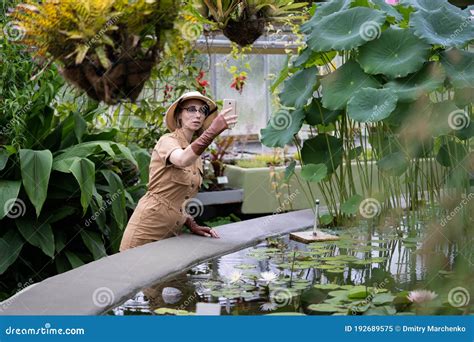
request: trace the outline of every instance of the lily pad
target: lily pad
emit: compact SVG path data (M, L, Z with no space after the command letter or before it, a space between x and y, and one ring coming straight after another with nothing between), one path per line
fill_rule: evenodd
M372 300L372 303L375 305L382 305L390 303L392 303L395 297L394 295L387 293L378 293L380 294L376 294Z
M366 73L371 74L383 74L393 78L400 78L417 71L423 66L429 56L431 46L418 38L409 29L389 28L382 33L379 39L369 42L360 48L358 57L358 61Z
M329 313L333 313L338 312L345 311L347 310L339 306L329 304L321 303L319 304L312 304L308 306L308 309L312 311Z
M422 96L431 92L442 86L446 77L446 73L440 63L436 62L427 62L421 70L404 78L397 79L387 82L384 87L387 89L393 90L398 97L399 101L404 102L410 102L415 100Z
M333 284L329 283L330 284L317 284L313 286L314 288L322 290L329 290L331 291L336 289L340 289L341 287L341 286L337 284Z
M350 60L333 72L323 77L321 81L322 87L323 98L322 102L324 107L333 110L339 110L344 108L349 100L353 97L355 93L364 87L375 88L380 87L380 83L372 76L365 73L357 62L353 60Z
M185 310L181 310L169 308L158 308L160 309L156 309L154 312L159 315L194 315L194 313Z
M343 10L327 16L313 23L308 23L308 32L311 32L308 37L307 44L313 51L349 50L360 46L371 40L376 39L380 34L386 16L384 12L364 7L357 7L349 9Z

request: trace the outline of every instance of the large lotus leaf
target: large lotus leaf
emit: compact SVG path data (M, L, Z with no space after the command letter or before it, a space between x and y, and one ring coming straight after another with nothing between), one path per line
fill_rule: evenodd
M384 87L393 90L399 98L399 101L406 102L411 102L422 96L427 94L443 85L443 83L446 77L446 73L440 63L436 62L427 62L422 69L415 73L409 75L404 78L397 79L387 82Z
M472 103L474 103L474 87L472 88L465 88L457 89L455 90L454 101L459 108L463 108L463 107Z
M380 83L372 76L364 73L360 66L357 62L350 60L330 74L326 76L321 80L323 97L323 107L333 110L343 109L351 97L360 89L366 87L376 88L380 87Z
M409 5L413 7L417 10L422 10L426 12L430 12L438 10L438 9L446 7L447 8L455 11L459 11L461 10L447 1L445 0L401 0L401 4L405 5Z
M342 139L326 134L319 134L319 135L304 142L301 152L301 156L304 164L326 164L328 174L332 173L341 164L343 155L343 148Z
M281 102L284 106L299 108L305 106L309 98L311 97L318 82L318 71L317 67L312 67L307 69L303 69L297 72L292 76L284 82L284 87L283 91L279 94Z
M403 19L403 15L398 12L393 6L386 3L386 0L371 0L372 4L373 3L388 15L395 18L396 22L402 21Z
M310 105L305 108L305 118L306 122L310 125L320 125L318 124L327 125L335 122L341 113L340 111L335 111L324 108L321 103L319 99L313 99Z
M441 55L441 60L442 64L446 71L448 78L452 85L456 88L465 88L469 87L474 88L474 53L466 51L455 49L451 49L447 51L444 51Z
M310 67L315 65L318 66L322 66L326 64L330 61L337 55L337 51L325 52L316 52L307 47L306 47L297 58L293 61L293 66L297 68L304 67Z
M364 7L353 8L334 13L325 17L313 25L306 44L315 51L348 50L355 48L364 44L368 41L375 39L380 35L382 26L385 21L386 15L380 11Z
M276 113L270 120L265 128L261 129L261 141L265 146L272 147L283 147L293 139L294 134L298 133L303 123L305 116L304 109L300 109L290 112L283 110Z
M301 175L304 180L311 182L315 182L315 183L319 182L325 178L327 174L327 166L324 164L307 164L302 167L301 171Z
M303 33L310 33L312 30L313 25L314 25L323 18L329 15L342 10L348 9L350 4L352 0L333 0L325 3L317 4L316 10L312 18L307 22L300 26Z
M428 117L432 111L432 103L427 96L418 99L414 102L398 102L396 107L394 111L384 120L384 122L394 127L401 127L402 130L408 125L412 125L413 121L421 116Z
M404 153L400 152L395 152L385 156L381 159L377 161L377 165L379 169L385 174L392 176L399 176L403 174L407 170L408 166L408 161Z
M421 10L416 12L411 15L410 24L416 35L428 43L433 44L441 45L445 47L461 47L466 45L474 36L474 27L469 18L462 12L456 11L444 6L434 11L428 12Z
M428 58L431 47L430 45L422 41L417 37L408 29L389 28L382 33L379 39L369 42L360 48L359 52L358 61L366 73L373 74L384 74L390 77L403 77L420 69Z
M447 143L443 144L440 148L437 156L436 157L437 161L443 166L448 167L457 166L461 164L466 157L468 153L467 149L463 144L453 141L448 141Z
M347 114L352 119L359 122L376 122L386 118L395 110L397 103L397 97L392 90L388 89L363 88L354 94L354 96L349 101L347 105Z

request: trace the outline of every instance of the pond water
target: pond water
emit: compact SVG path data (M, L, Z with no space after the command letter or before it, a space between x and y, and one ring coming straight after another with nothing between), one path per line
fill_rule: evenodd
M340 236L339 241L321 242L305 244L291 240L286 236L268 239L259 245L236 252L199 265L169 281L144 289L134 297L108 313L114 315L195 314L197 302L218 303L221 307L221 315L256 315L273 313L320 314L374 314L378 315L409 314L459 314L473 311L466 302L463 306L453 306L441 289L446 282L456 279L457 275L453 268L460 253L453 245L437 245L436 249L420 253L422 242L426 234L423 223L413 221L409 229L407 224L381 230L366 226L325 231ZM417 289L432 289L436 291L419 294L423 300L414 303L407 299L408 291ZM440 259L442 266L430 271L429 262Z

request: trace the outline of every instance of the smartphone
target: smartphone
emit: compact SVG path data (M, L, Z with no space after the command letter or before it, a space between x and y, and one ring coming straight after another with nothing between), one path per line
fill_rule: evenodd
M231 108L233 109L229 112L232 113L230 114L237 115L237 109L236 100L234 99L224 99L223 102L223 109ZM235 127L235 124L229 127L229 129L231 129Z

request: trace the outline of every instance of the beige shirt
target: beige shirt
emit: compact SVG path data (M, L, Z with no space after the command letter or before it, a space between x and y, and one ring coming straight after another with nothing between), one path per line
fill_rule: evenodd
M154 147L151 158L149 173L148 191L140 200L126 227L120 248L121 251L150 242L160 240L180 234L182 227L186 220L186 205L197 193L202 183L203 167L202 159L198 158L190 167L177 167L169 161L169 156L174 150L186 148L189 144L182 129L177 129L173 132L163 135Z

